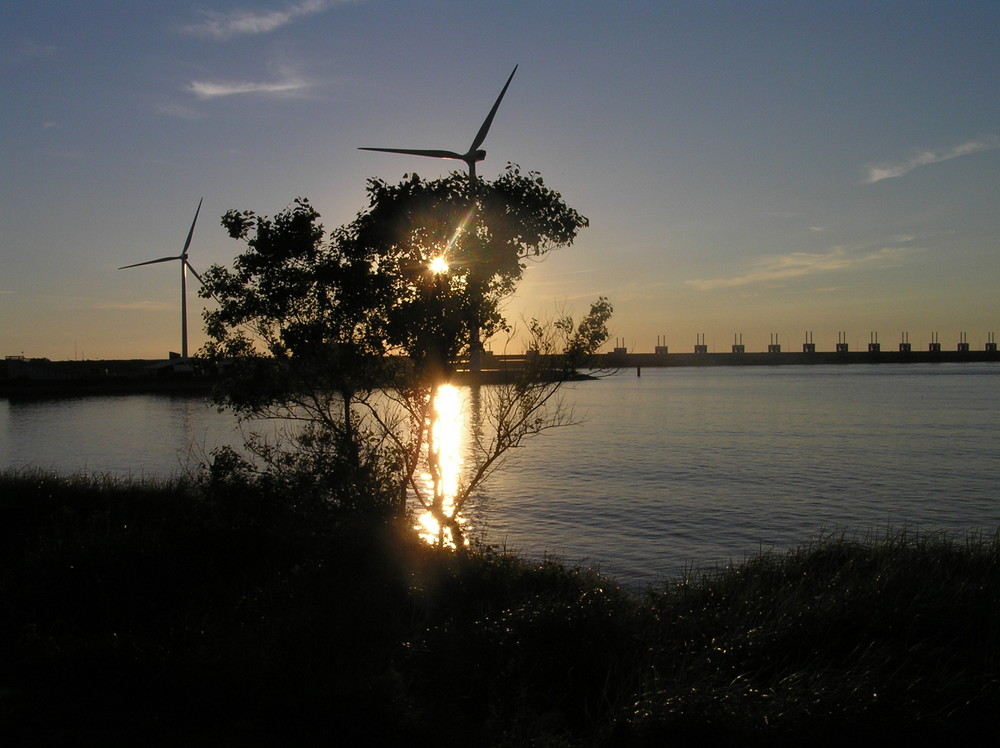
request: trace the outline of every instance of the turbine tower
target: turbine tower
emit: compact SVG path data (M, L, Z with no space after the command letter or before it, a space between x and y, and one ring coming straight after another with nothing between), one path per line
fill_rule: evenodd
M474 185L476 178L476 163L485 159L486 151L479 148L484 141L503 98L517 69L516 64L494 104L475 137L468 151L463 154L453 151L439 150L386 148L362 147L358 149L363 150L423 156L435 158L451 159L463 161L468 165L469 172L470 186Z
M119 269L124 269L160 263L179 260L181 272L181 319L182 341L182 360L186 361L188 356L187 312L186 297L186 276L188 269L203 285L204 282L188 261L188 252L192 239L194 230L203 200L201 197L181 253L176 256L170 256L148 261L120 267Z

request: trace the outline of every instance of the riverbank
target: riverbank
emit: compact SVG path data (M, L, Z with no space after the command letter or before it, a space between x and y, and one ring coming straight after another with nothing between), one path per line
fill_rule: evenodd
M835 536L809 547L666 581L641 595L587 569L523 560L486 546L463 556L438 553L391 524L360 523L326 506L302 506L276 495L233 494L188 482L151 483L7 473L0 482L0 734L6 744L307 745L337 741L387 745L654 745L708 740L717 744L831 743L853 738L973 740L994 725L1000 698L1000 537L955 539L900 534L862 542Z
M893 351L874 350L870 351L757 352L669 353L622 353L604 354L599 360L608 368L670 367L753 366L779 366L913 364L943 364L1000 362L1000 353L995 351Z
M182 365L179 360L65 361L9 359L4 369L0 369L0 398L17 399L33 399L103 395L152 394L209 395L219 380L218 375L202 367L197 359ZM675 367L743 367L762 366L995 363L1000 361L998 351L881 351L846 351L708 353L608 353L595 356L588 363L588 369L609 370ZM462 369L453 376L459 384L502 384L517 379L529 358L523 355L490 355L485 358L483 370L477 374Z

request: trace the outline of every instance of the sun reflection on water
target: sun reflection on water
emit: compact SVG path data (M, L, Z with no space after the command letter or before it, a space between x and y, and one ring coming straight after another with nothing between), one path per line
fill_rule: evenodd
M452 529L441 521L453 518L455 514L455 500L458 493L462 463L461 454L463 422L462 411L462 398L457 387L445 383L436 389L433 398L427 450L429 470L421 476L425 487L432 500L431 508L423 512L419 518L417 528L421 537L429 543L455 547ZM461 518L455 519L461 525Z

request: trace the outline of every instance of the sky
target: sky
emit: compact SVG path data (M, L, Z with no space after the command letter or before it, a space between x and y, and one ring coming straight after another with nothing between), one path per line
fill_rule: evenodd
M774 335L786 350L798 350L810 331L818 350L831 350L842 334L853 349L865 347L874 332L884 347L894 347L904 331L919 350L937 333L944 349L953 349L963 332L975 350L1000 326L1000 2L692 0L652 2L573 0L478 2L451 0L162 0L151 4L104 0L12 0L0 6L0 354L65 359L163 358L180 348L180 282L177 262L118 271L124 265L180 253L199 200L205 198L189 254L196 270L230 262L243 248L218 225L221 215L234 208L273 216L301 196L310 199L328 229L349 222L364 205L367 178L397 182L408 172L432 179L464 164L359 150L363 146L466 150L515 64L519 66L487 138L479 175L492 179L511 161L537 172L591 223L574 244L529 267L507 310L511 320L585 312L600 294L614 304L613 339L633 351L691 351L700 334L712 351L727 351L739 334L748 351L765 350ZM205 342L193 281L188 291L191 349Z

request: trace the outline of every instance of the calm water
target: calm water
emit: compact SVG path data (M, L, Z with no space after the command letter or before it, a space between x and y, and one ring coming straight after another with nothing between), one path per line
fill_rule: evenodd
M570 385L566 394L583 424L551 431L535 439L492 479L477 506L475 520L491 540L536 558L549 551L571 562L587 561L628 582L642 583L677 574L687 566L742 558L763 548L794 546L833 529L863 534L889 527L964 532L1000 528L1000 428L1000 365L934 365L644 369L640 379L633 370L604 380ZM0 464L131 475L165 475L180 472L215 445L240 441L232 419L192 399L136 396L18 403L0 400Z

